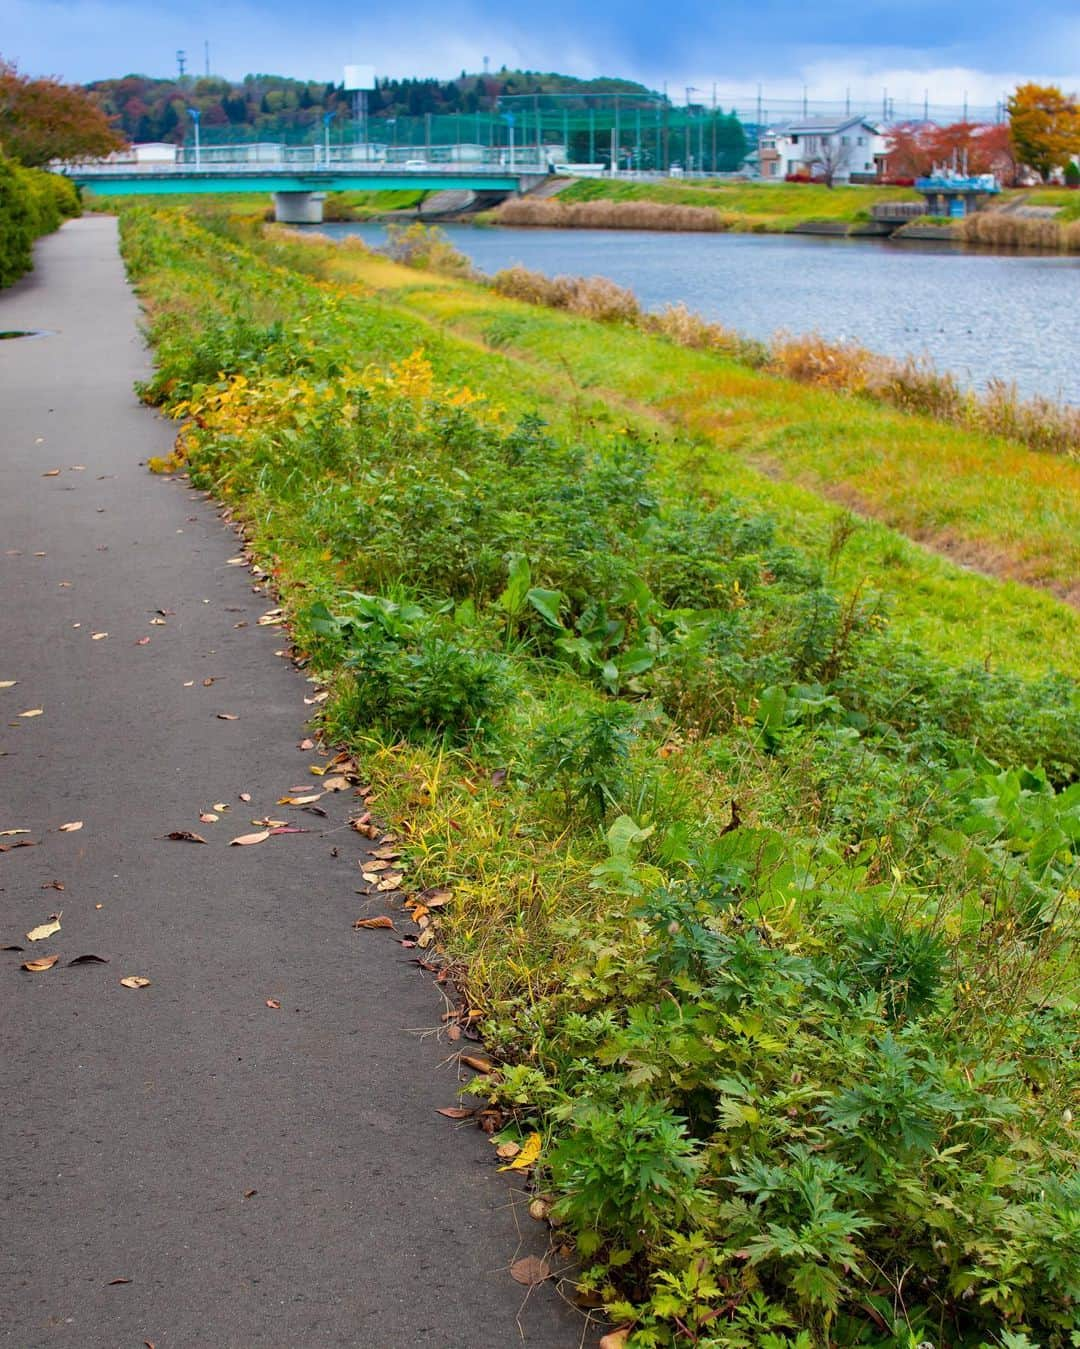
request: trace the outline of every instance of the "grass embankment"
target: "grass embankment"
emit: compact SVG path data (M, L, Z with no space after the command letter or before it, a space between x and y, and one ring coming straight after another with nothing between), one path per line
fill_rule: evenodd
M58 228L63 220L80 214L79 198L75 188L67 178L38 169L29 169L0 155L0 288L8 286L32 268L33 244L37 238Z
M735 490L760 502L799 544L818 549L837 523L836 501L857 508L941 552L1001 577L1037 584L1059 595L1074 595L1080 571L1080 463L912 415L773 376L719 352L692 350L619 324L615 341L592 321L503 298L480 284L403 269L368 251L311 241L298 258L284 239L281 255L341 283L371 286L424 322L447 326L475 342L529 361L541 387L588 415L651 414L659 427L677 433L662 453L673 470L689 465L693 480L712 493ZM1080 638L1080 615L1019 586L995 585L958 571L868 520L860 524L834 563L842 585L866 582L890 595L896 619L930 650L958 652L975 661L1003 661L1015 668L1076 670Z
M767 232L786 232L814 220L853 225L869 220L871 204L882 201L922 200L913 189L867 186L839 186L832 189L816 184L759 184L680 180L636 183L580 178L550 200L514 199L492 213L491 218L502 224L571 227Z
M718 491L699 449L666 435L655 420L568 388L544 369L447 331L455 284L417 276L411 294L391 262L373 262L367 284L329 281L323 247L142 210L124 216L125 253L149 308L160 368L146 395L188 421L181 444L192 479L231 504L259 561L279 579L297 642L333 685L323 730L355 751L400 839L425 949L452 957L500 1067L482 1082L512 1123L542 1133L539 1205L577 1243L582 1298L605 1303L636 1345L746 1346L1070 1344L1078 1323L1080 1244L1073 944L1079 907L1073 852L1080 841L1080 711L1075 684L946 667L892 630L871 598L828 582L828 551L791 548L756 502L727 492L750 479L737 468ZM422 887L450 887L449 903L431 911ZM371 277L398 281L394 294L373 294ZM625 341L591 325L597 347Z

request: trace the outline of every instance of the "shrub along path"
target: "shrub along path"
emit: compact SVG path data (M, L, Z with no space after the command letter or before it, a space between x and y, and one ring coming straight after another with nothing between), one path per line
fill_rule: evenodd
M491 1163L488 1141L434 1113L454 1102L459 1077L435 1034L444 1003L384 931L351 931L352 921L383 906L357 892L362 839L346 827L357 802L350 791L323 797L326 819L276 802L309 776L317 751L300 751L309 685L275 653L286 639L259 619L272 603L230 559L238 545L207 501L149 476L139 461L168 450L175 430L134 401L131 381L148 372L110 218L76 220L39 246L37 271L0 299L0 328L51 330L53 335L0 348L0 564L1 820L0 837L0 942L3 989L5 1237L0 1255L0 1342L26 1349L63 1343L92 1349L149 1343L159 1346L485 1346L532 1345L577 1345L583 1324L548 1288L527 1291L508 1277L509 1263L541 1240ZM227 843L272 815L308 830L237 849ZM61 910L60 931L31 943L24 935ZM21 962L58 954L45 972L23 972ZM182 829L203 834L208 847L166 838ZM129 975L149 979L148 988L122 987ZM68 964L91 953L110 963Z

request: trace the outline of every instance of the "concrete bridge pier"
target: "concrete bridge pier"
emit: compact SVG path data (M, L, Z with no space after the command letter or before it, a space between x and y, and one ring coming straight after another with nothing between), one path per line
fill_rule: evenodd
M317 224L323 222L323 210L326 193L314 191L278 191L273 193L275 220L280 223L295 224Z

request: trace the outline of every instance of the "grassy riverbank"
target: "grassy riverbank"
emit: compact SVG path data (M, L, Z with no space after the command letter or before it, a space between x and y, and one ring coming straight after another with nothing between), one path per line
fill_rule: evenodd
M373 808L393 826L425 956L452 961L497 1067L479 1081L516 1137L539 1134L536 1214L576 1244L582 1301L605 1304L632 1346L773 1349L843 1345L1069 1345L1080 1299L1073 946L1080 904L1073 855L1080 838L1080 702L1068 679L1028 679L963 663L969 634L958 628L948 662L911 639L913 629L841 570L860 534L809 526L836 513L673 426L649 403L645 365L676 351L642 335L534 309L343 247L142 208L123 217L124 251L150 314L159 367L146 395L183 420L182 467L231 506L258 562L278 580L296 643L330 684L323 733L350 746L376 791ZM957 612L978 624L1007 592L1002 644L1036 669L1052 646L1047 597L961 573L892 537L931 585L949 575ZM810 398L815 416L847 401L775 382L780 401ZM1008 625L1026 606L1030 645Z
M666 180L658 182L622 182L603 179L578 179L550 200L519 199L510 201L490 215L493 220L503 224L606 228L636 228L762 232L787 232L812 220L852 226L869 220L872 203L890 200L921 200L912 189L869 186L840 186L830 189L818 184L773 184L717 182L709 180Z

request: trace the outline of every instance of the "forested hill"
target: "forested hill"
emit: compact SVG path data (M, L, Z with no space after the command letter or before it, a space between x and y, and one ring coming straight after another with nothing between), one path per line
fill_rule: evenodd
M272 75L249 75L240 83L217 77L186 77L183 81L130 75L96 82L86 87L127 138L136 141L183 141L187 126L186 108L198 108L203 129L231 129L238 138L276 139L300 137L320 126L326 111L344 120L352 115L352 100L340 84L298 80ZM488 111L498 98L514 95L578 95L568 106L587 106L588 95L626 94L628 105L657 97L642 85L612 77L584 81L562 74L501 70L483 75L462 74L454 80L420 79L383 80L369 97L369 111L375 119ZM560 97L558 107L567 106L569 101Z

